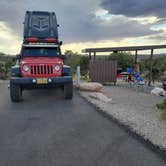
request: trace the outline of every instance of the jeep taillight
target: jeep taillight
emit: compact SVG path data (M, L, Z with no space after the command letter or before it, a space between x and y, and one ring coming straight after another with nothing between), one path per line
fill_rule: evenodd
M55 43L57 41L56 38L45 38L44 41L48 43Z
M33 42L38 42L40 40L38 38L34 37L28 37L30 38L26 38L25 41L28 42L35 43Z
M28 37L30 38L26 38L25 41L29 43L33 43L42 42L50 43L54 43L58 40L55 38L46 38L42 39L41 37L41 39L34 37Z

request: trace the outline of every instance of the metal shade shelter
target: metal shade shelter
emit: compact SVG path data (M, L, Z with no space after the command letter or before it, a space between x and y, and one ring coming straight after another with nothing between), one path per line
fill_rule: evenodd
M88 53L89 54L89 58L91 59L93 54L95 60L96 56L96 53L107 52L113 52L118 53L120 51L135 51L135 64L137 64L138 51L149 50L150 50L150 68L149 81L148 85L150 86L152 81L152 72L153 66L152 59L153 61L154 50L159 49L166 49L166 45L150 45L146 46L137 46L121 47L115 47L99 48L88 48L82 51L85 53Z

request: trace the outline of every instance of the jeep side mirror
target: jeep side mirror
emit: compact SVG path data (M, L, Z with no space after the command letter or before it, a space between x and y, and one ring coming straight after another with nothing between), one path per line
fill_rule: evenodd
M67 56L65 55L63 55L61 56L63 60L67 59Z
M60 40L59 45L62 45L64 43L61 41Z
M17 60L21 59L20 58L20 54L17 54L16 57Z

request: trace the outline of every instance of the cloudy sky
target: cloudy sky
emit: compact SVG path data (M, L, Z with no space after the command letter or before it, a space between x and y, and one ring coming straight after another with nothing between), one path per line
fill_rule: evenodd
M94 0L85 0L81 1L77 0L48 0L44 1L38 0L0 0L0 52L3 52L11 54L19 53L21 41L22 43L23 25L24 17L26 10L34 10L55 11L57 16L58 22L60 26L59 30L60 38L63 42L63 51L67 50L71 50L79 52L86 47L105 47L122 46L137 45L160 44L166 44L166 0Z

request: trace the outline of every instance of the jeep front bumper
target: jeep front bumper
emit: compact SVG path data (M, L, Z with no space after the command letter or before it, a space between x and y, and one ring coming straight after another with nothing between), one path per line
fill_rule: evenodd
M56 77L40 78L33 78L17 77L13 77L10 79L10 83L16 84L21 86L23 89L27 89L44 88L55 87L64 85L70 83L72 83L72 77L70 76L59 76L61 77ZM47 80L47 82L40 82L39 84L38 80L39 80L42 79Z

